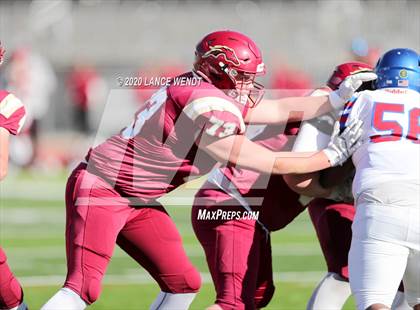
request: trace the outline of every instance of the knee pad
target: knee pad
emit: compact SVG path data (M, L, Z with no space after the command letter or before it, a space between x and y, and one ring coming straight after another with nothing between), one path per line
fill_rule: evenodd
M101 281L95 278L84 278L80 288L80 285L73 285L73 283L66 282L64 286L65 287L70 289L75 292L89 305L93 303L98 299L100 295L102 290Z
M202 282L200 273L199 273L197 269L193 267L185 276L186 277L186 281L189 285L189 290L191 290L193 292L198 292L201 287Z
M199 272L193 267L183 273L177 274L160 276L164 284L160 286L162 290L170 293L194 293L198 292L201 286L201 277Z
M101 281L97 279L89 279L86 284L86 288L84 290L84 295L82 295L82 299L86 299L89 304L93 303L98 299L100 295L102 290Z
M15 277L11 273L8 275L0 274L2 278L0 285L0 309L11 309L19 305L23 300L23 291L19 283ZM2 280L5 279L5 281Z

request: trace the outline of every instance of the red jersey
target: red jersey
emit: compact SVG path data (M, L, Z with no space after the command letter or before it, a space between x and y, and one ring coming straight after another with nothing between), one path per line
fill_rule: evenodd
M4 90L0 90L0 127L4 128L10 132L10 134L15 135L19 133L23 126L25 121L26 115L25 109L22 103L17 97L10 93Z
M203 134L219 138L244 132L245 127L242 114L243 106L211 84L202 80L192 73L188 73L174 79L170 85L162 88L156 92L136 114L132 124L90 151L87 157L89 171L101 177L111 184L124 197L133 198L141 203L146 203L163 195L184 183L189 176L197 176L209 172L216 162L207 154L199 150L198 144Z

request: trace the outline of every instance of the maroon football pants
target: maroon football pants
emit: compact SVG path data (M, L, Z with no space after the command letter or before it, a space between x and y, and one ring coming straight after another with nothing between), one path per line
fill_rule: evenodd
M337 202L327 199L319 198L315 198L308 204L308 210L319 240L321 248L327 264L328 271L336 273L348 280L348 253L350 249L352 234L351 225L352 225L355 212L353 205L344 203Z
M150 273L159 285L162 291L173 293L190 293L199 291L201 283L200 275L188 258L183 248L181 237L174 223L162 206L156 203L152 206L143 207L137 209L130 206L128 200L117 193L114 188L102 179L86 171L86 165L81 164L73 172L68 181L66 191L66 208L67 212L66 235L67 264L68 272L64 286L73 290L79 294L83 300L90 304L98 299L101 289L101 282L114 250L116 243L128 254Z
M204 250L209 268L216 291L216 303L226 310L256 309L266 306L273 296L275 287L273 282L270 239L255 220L237 220L223 221L198 219L198 213L200 209L215 210L222 208L226 211L243 211L242 206L214 205L216 193L210 197L207 207L203 197L199 197L199 203L194 204L192 212L192 220L194 231Z
M7 263L7 258L4 252L0 246L0 309L10 309L15 307L19 305L23 300L23 292L21 287L18 281L13 274L10 269Z

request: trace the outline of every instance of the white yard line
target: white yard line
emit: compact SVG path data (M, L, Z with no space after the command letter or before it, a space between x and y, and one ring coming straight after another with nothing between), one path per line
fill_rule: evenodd
M322 279L326 272L324 271L307 271L305 272L275 272L273 275L276 282L285 283L316 283ZM147 274L139 274L137 275L106 275L103 282L106 285L149 284L152 284L156 282ZM43 286L52 286L56 285L59 286L63 284L65 277L62 275L52 275L48 276L19 277L19 281L25 286L34 286L38 287ZM211 277L209 273L201 273L203 283L211 283Z
M49 246L32 248L30 247L10 247L4 248L11 259L18 259L24 256L24 260L28 260L42 258L56 258L65 257L64 246ZM294 243L287 244L277 244L272 247L272 256L314 256L321 255L321 251L318 244ZM189 257L204 257L204 253L202 249L199 245L183 245ZM113 257L128 257L127 254L118 248L116 248Z

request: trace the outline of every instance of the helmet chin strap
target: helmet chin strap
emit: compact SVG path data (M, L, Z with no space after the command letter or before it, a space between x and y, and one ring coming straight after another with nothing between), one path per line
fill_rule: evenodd
M203 79L207 82L212 84L212 81L201 71L194 68L193 67L192 72L197 75Z
M243 118L246 114L250 107L249 104L249 94L243 94L243 92L239 90L235 89L231 89L226 91L225 92L225 93L239 103L245 107L242 111ZM206 74L205 74L201 71L193 67L192 72L197 75L203 79L207 82L213 84L213 83Z

